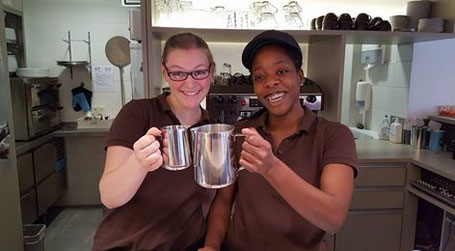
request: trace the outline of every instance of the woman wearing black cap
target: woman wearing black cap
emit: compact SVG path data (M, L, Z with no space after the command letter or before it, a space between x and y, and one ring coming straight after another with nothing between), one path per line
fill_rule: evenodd
M218 191L210 212L204 250L218 250L224 239L227 250L326 250L325 233L335 233L341 228L348 211L353 188L353 181L358 167L354 138L346 126L320 118L300 104L299 97L300 83L305 79L302 68L302 53L299 45L290 34L273 30L263 32L250 41L243 51L242 60L245 67L249 69L252 76L255 92L266 111L258 114L249 119L238 122L235 127L237 132L241 131L246 137L240 156L239 164L248 171L240 171L236 184ZM231 218L231 208L235 199L235 204Z

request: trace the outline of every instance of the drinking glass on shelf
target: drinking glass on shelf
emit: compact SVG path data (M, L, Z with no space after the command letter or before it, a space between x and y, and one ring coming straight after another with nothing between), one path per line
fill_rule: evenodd
M287 4L289 8L289 12L295 12L300 13L302 12L302 8L301 7L297 1L291 1Z
M278 9L272 4L268 1L263 1L262 0L261 13L269 12L273 14L276 14L278 11Z
M296 28L301 29L303 25L303 21L299 13L297 12L292 12L290 13L289 14L290 19L292 26L293 24Z
M191 11L193 6L192 5L192 1L180 1L179 4L179 8L181 12L187 12Z
M271 12L263 12L261 15L261 19L259 23L258 22L259 27L265 29L276 28L278 27L278 23L273 13Z

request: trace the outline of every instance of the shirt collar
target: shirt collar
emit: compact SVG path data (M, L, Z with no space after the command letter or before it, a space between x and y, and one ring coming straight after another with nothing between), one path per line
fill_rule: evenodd
M164 92L158 96L157 97L158 103L161 109L166 112L170 113L172 117L174 117L178 120L175 115L172 111L167 101L166 97L170 95L170 93L168 92ZM194 125L209 123L211 120L208 112L200 106L200 108L202 112L202 114L201 119Z

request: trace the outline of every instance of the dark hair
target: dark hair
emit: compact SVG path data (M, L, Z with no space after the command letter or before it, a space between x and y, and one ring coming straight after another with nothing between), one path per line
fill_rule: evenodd
M162 57L162 63L165 63L168 55L173 49L201 49L206 55L212 67L215 67L215 62L212 54L206 42L200 37L192 33L180 33L170 37L165 43L163 52Z

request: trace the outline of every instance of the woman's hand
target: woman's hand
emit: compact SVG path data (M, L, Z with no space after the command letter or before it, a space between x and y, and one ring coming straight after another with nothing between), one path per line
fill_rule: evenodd
M141 165L148 171L153 171L159 168L163 163L163 158L161 154L159 141L154 137L161 136L161 131L155 127L151 127L147 132L147 133L134 143L133 147L135 156Z
M242 150L240 156L239 164L248 170L248 171L263 174L267 172L279 163L279 160L273 153L272 147L269 142L264 139L254 128L245 128L241 131L246 137L245 141L242 145Z

